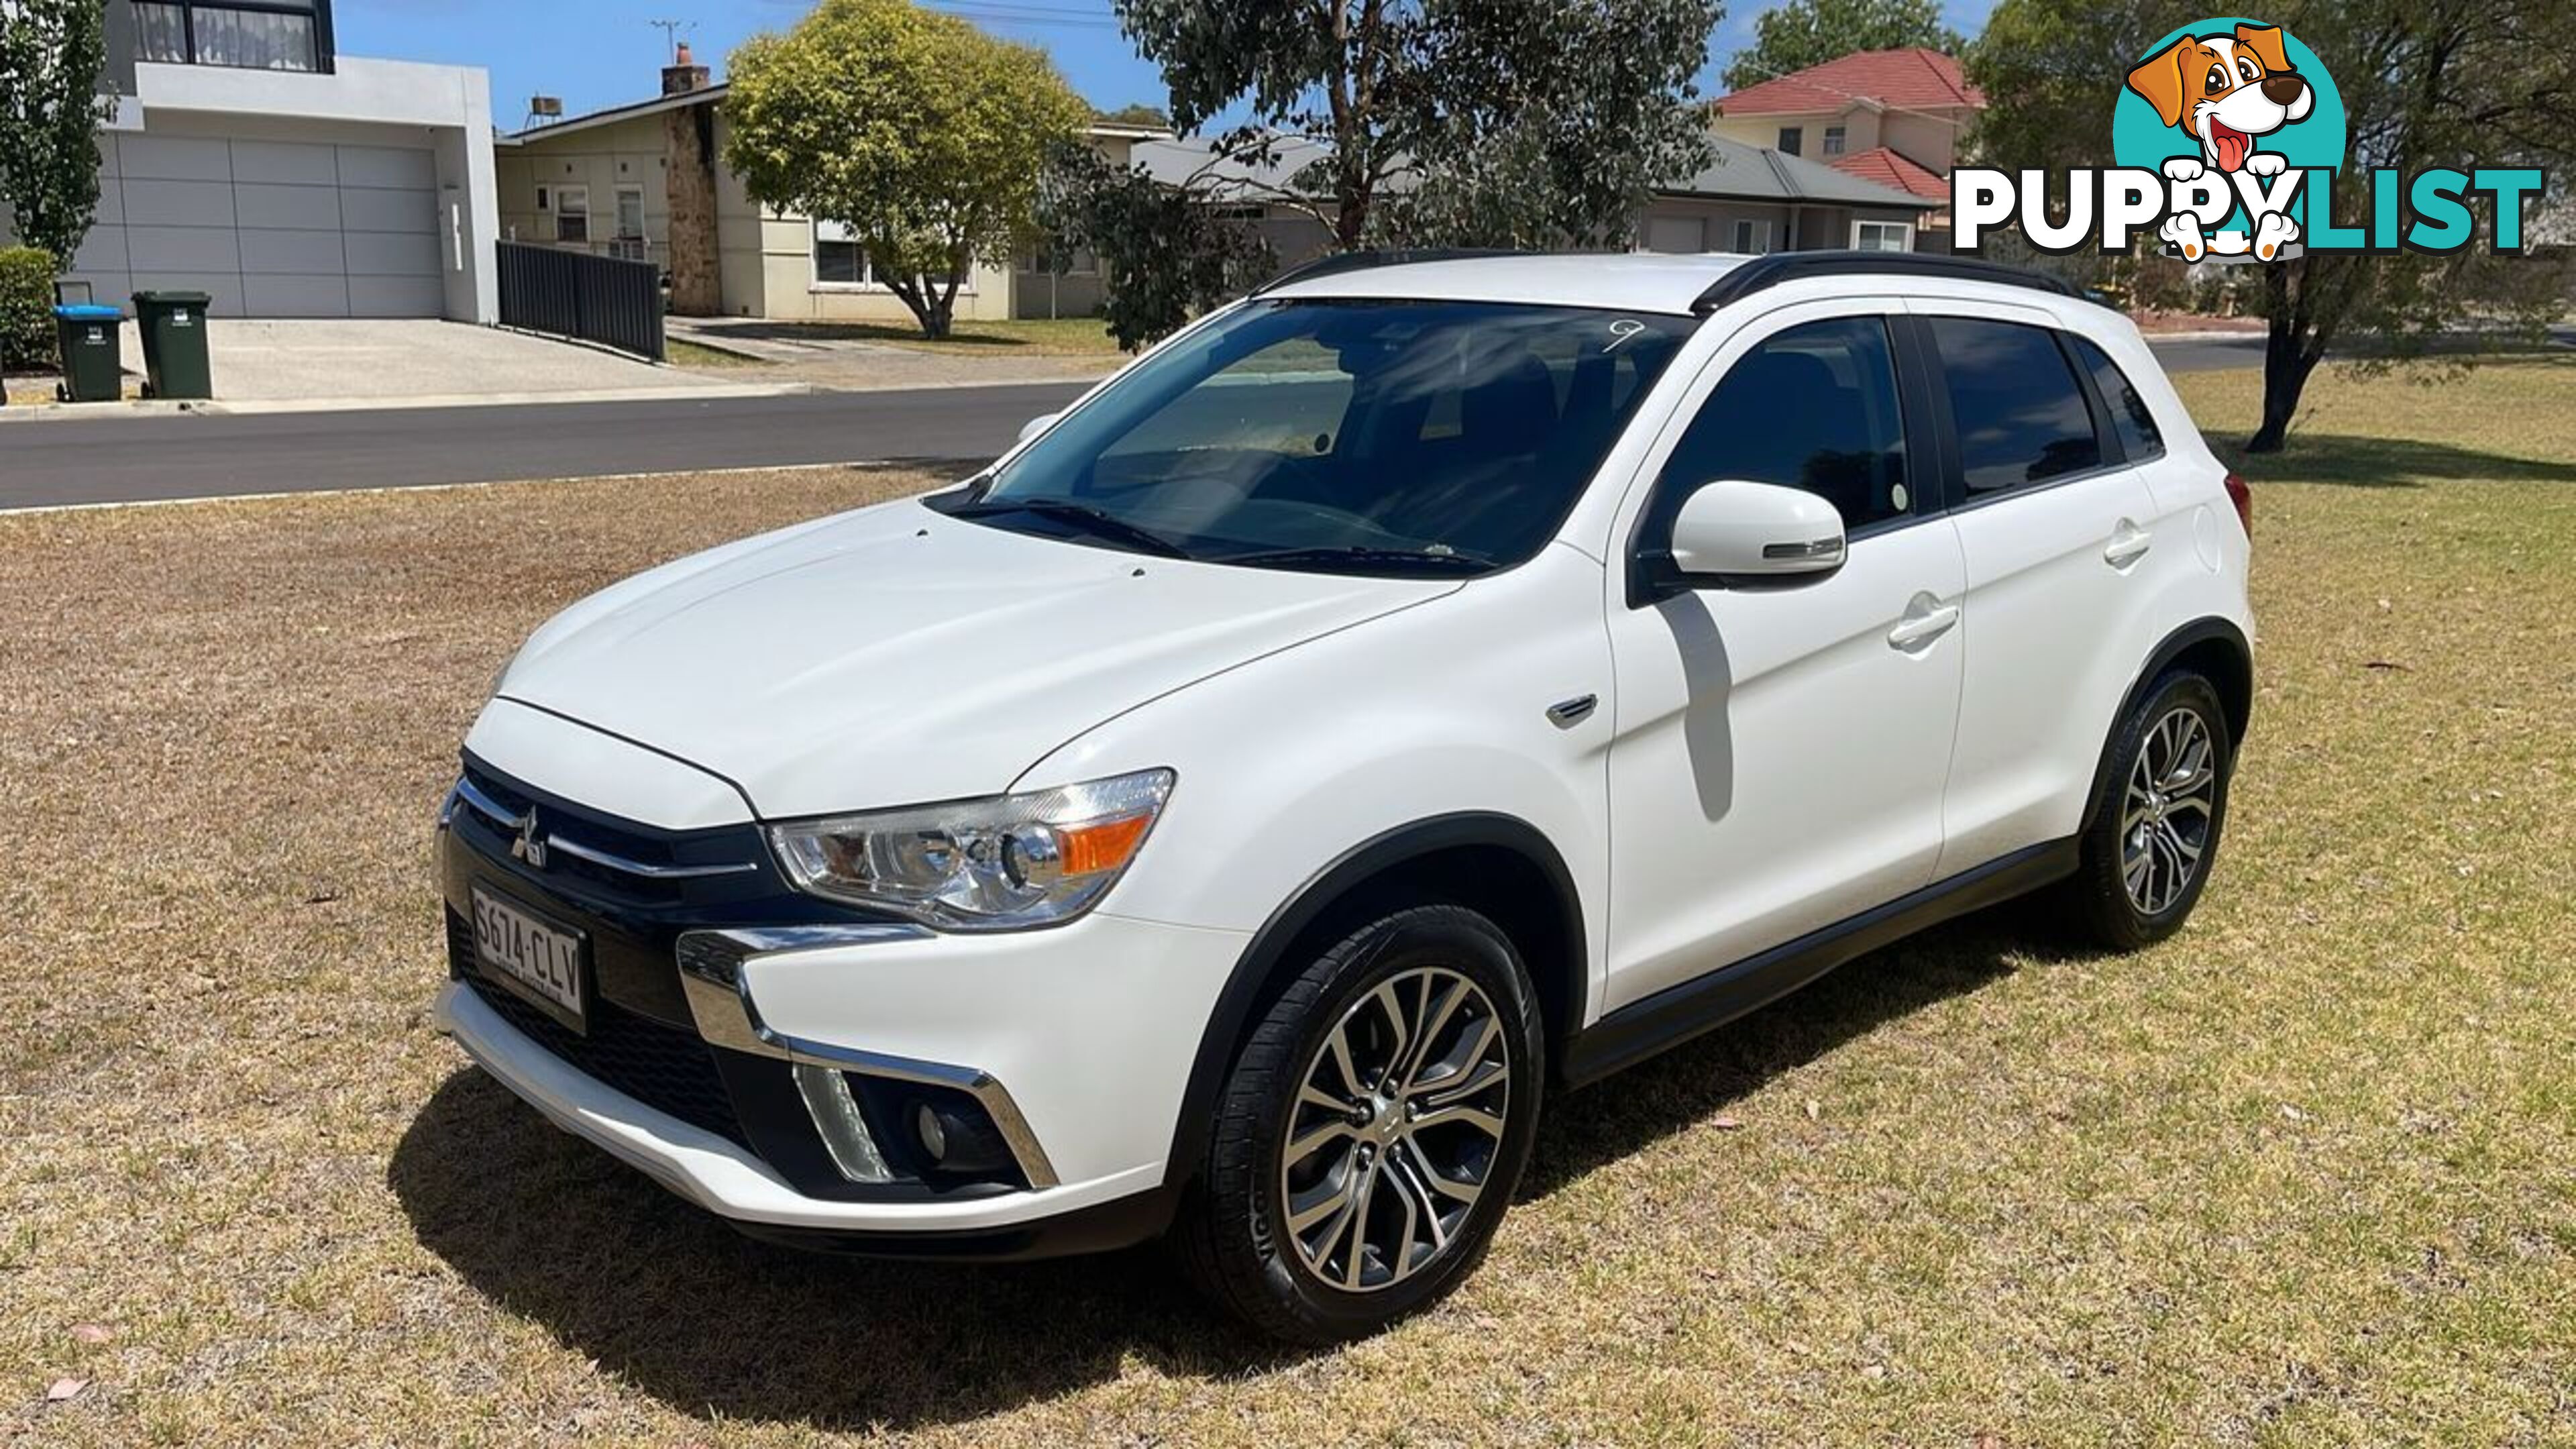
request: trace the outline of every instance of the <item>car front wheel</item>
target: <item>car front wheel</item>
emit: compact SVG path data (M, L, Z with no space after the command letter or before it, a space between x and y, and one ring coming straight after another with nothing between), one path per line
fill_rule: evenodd
M1445 904L1398 911L1367 923L1308 964L1264 1014L1242 1051L1219 1102L1209 1168L1178 1231L1192 1273L1217 1301L1266 1334L1322 1345L1369 1334L1447 1295L1480 1261L1527 1162L1539 1106L1543 1044L1526 973L1509 939L1482 914Z

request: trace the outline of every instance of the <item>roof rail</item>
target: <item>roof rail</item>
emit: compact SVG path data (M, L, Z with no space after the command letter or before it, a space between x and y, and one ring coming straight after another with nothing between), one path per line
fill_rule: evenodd
M1409 249L1360 250L1329 254L1295 266L1252 290L1248 295L1257 297L1292 283L1353 271L1400 265L1522 255L1527 253L1501 248L1423 248Z
M2017 286L2080 299L2084 294L2065 280L2034 270L1975 258L1934 253L1830 250L1768 253L1728 271L1698 296L1691 310L1703 317L1729 304L1769 288L1802 278L1863 275L1929 277Z

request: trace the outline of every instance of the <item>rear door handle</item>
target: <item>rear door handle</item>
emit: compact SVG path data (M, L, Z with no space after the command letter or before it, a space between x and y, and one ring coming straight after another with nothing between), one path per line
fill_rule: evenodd
M2123 518L2119 522L2104 552L2105 561L2115 568L2124 568L2146 555L2153 546L2153 536L2130 519Z
M1943 604L1933 595L1926 593L1915 595L1904 615L1887 636L1890 646L1904 651L1929 643L1948 631L1958 623L1962 612L1957 604Z

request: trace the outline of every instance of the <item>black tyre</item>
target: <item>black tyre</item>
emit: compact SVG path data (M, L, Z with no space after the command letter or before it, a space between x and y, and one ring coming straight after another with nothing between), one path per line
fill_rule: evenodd
M1368 1335L1446 1296L1480 1261L1526 1166L1540 1105L1543 1041L1532 991L1516 949L1491 921L1468 909L1442 905L1399 910L1358 928L1304 967L1258 1021L1221 1091L1208 1166L1176 1228L1176 1242L1195 1279L1214 1300L1266 1335L1317 1346Z
M2065 890L2074 924L2090 939L2114 950L2135 950L2175 934L2188 919L2208 881L2221 839L2235 754L2225 709L2212 682L2194 672L2172 671L2157 679L2138 708L2121 722L2082 843L2082 865Z

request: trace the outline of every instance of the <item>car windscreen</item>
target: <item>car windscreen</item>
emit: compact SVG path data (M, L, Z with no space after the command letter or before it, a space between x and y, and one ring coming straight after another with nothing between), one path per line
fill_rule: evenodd
M1370 574L1473 574L1526 560L1552 536L1635 407L1696 323L1684 316L1486 302L1270 300L1245 305L1138 364L973 489L945 501L946 511L996 526L1200 561Z

